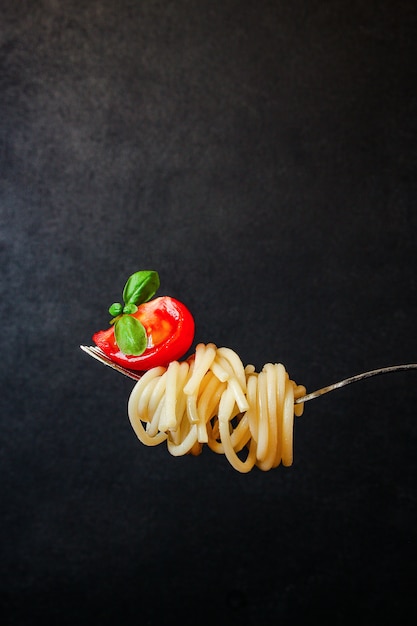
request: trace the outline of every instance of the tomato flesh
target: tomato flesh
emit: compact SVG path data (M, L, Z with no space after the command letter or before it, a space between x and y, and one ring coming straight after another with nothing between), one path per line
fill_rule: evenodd
M140 356L125 355L116 344L113 325L106 330L101 330L95 333L92 338L94 342L110 359L116 363L133 370L144 371L160 365L167 366L169 362L177 360L187 352L191 345L194 338L195 326L193 317L185 305L177 300L168 296L161 296L138 306L137 312L133 314L145 327L148 338L148 347Z

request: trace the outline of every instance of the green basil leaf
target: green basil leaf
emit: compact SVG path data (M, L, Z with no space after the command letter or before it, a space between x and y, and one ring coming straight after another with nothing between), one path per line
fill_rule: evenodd
M148 301L153 297L160 285L160 282L158 273L154 271L138 271L130 276L125 285L123 292L123 298L126 305L132 303L137 305Z
M120 350L126 355L140 356L146 349L147 345L147 337L145 329L139 320L129 315L124 315L117 320L114 330L116 342Z
M123 310L123 306L119 303L113 303L109 308L108 310L111 315L115 317L121 314Z
M135 313L138 309L138 308L135 304L131 303L129 303L123 307L123 313L127 314L131 314Z

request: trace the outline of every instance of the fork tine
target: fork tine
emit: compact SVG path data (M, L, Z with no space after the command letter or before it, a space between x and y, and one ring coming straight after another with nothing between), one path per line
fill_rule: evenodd
M91 346L80 345L80 348L86 353L100 362L106 365L132 379L137 381L142 377L143 373L137 373L133 371L123 367L115 363L108 358L103 351L98 348L99 347Z

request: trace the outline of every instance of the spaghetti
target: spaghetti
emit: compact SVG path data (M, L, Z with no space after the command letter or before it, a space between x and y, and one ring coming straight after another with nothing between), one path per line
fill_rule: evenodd
M223 454L237 471L247 473L255 466L266 471L279 465L290 466L293 461L293 439L294 417L303 414L303 402L294 403L306 394L305 387L297 384L291 379L282 364L267 363L260 372L256 372L253 365L244 366L238 355L230 348L201 343L196 346L195 354L186 361L171 361L167 367L155 367L147 371L136 384L131 393L128 404L128 413L131 424L139 440L145 445L154 446L166 441L169 452L176 457L187 454L199 455L205 443L214 453Z

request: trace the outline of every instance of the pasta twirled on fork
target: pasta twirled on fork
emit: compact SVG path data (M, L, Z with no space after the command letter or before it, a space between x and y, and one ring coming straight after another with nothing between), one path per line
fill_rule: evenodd
M217 453L225 455L232 466L239 472L248 472L255 466L266 471L279 465L290 466L293 461L293 439L294 417L303 413L303 403L295 404L295 400L305 395L307 389L291 380L283 364L268 363L257 373L252 365L244 366L238 355L230 348L201 343L196 346L195 354L184 362L173 361L166 367L156 367L147 371L136 384L131 393L128 404L128 415L133 428L140 441L146 445L153 446L166 441L169 452L176 457L188 453L199 455L204 444Z

